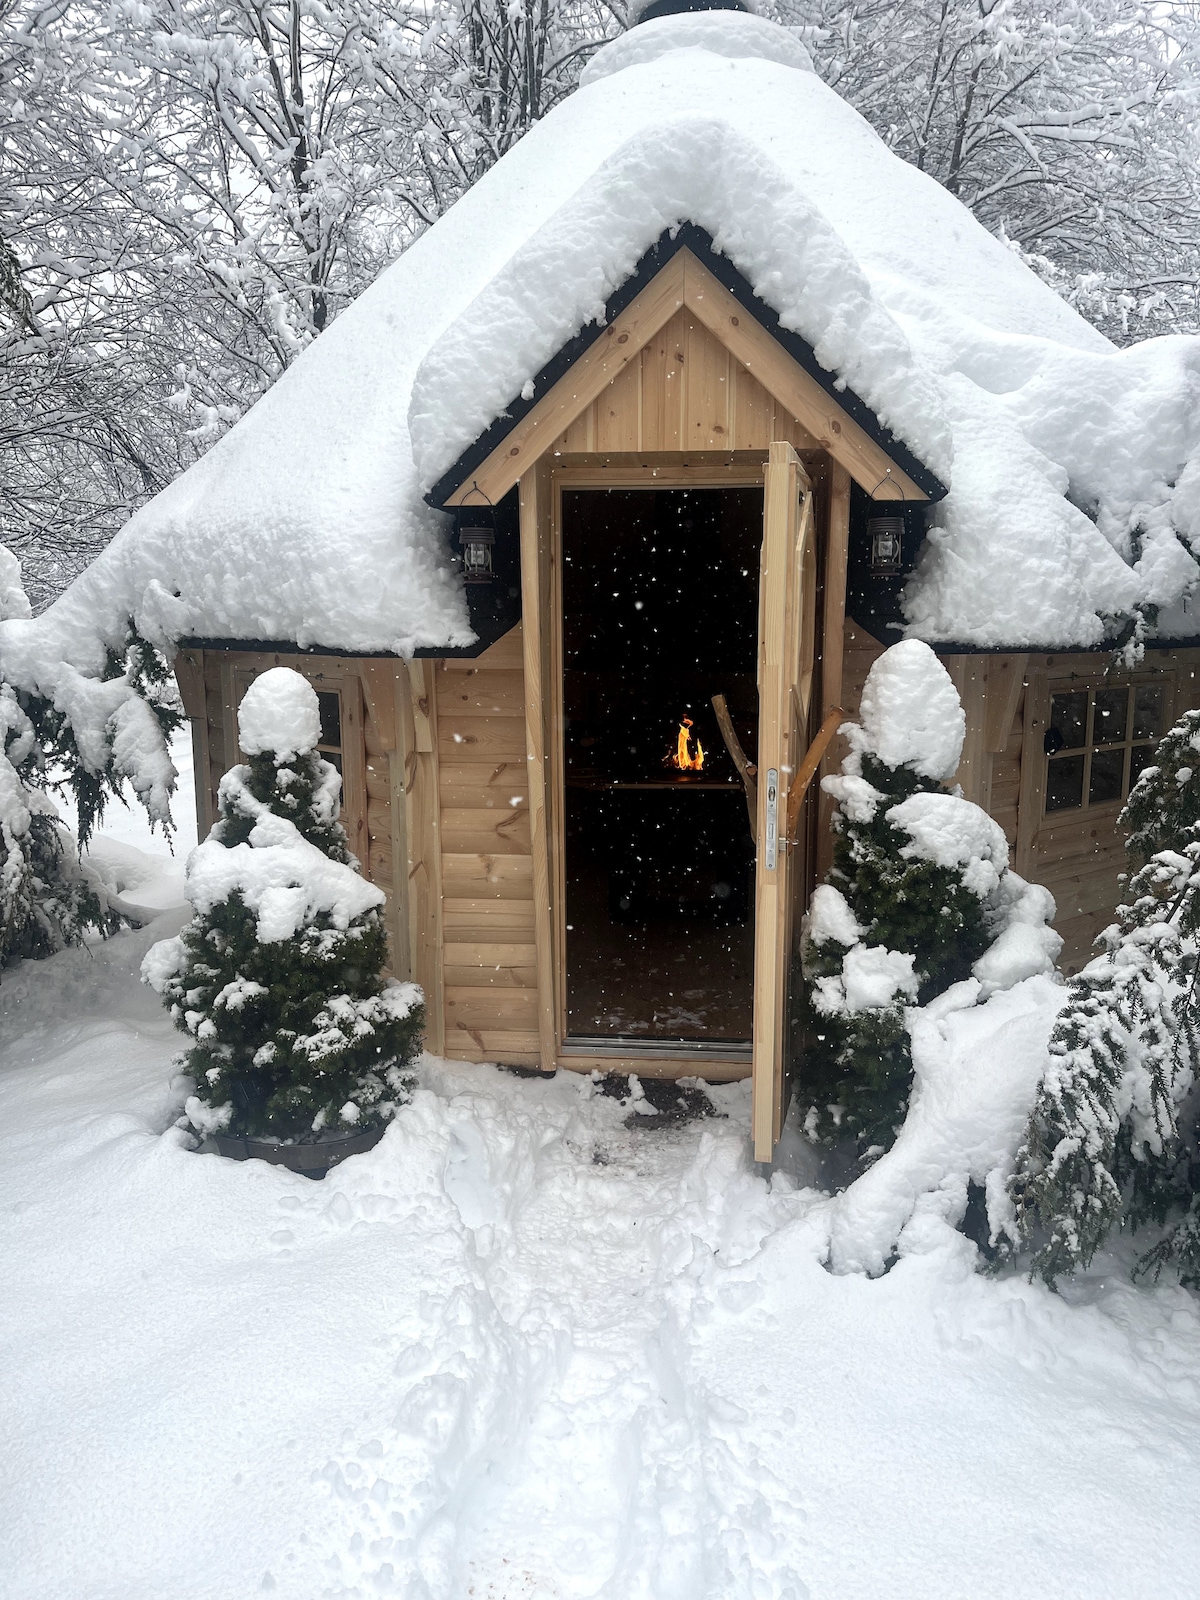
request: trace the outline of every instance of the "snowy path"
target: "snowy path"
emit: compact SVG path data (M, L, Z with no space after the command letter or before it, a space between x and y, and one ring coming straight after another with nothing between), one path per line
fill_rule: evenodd
M224 1600L270 1593L296 1600L346 1600L391 1593L409 1600L575 1600L908 1600L1190 1597L1200 1548L1200 1314L1181 1290L1138 1291L1097 1275L1060 1300L1019 1280L988 1281L971 1271L971 1247L938 1224L884 1280L832 1276L819 1265L825 1235L819 1199L759 1181L746 1165L744 1090L717 1091L725 1117L668 1129L625 1127L628 1109L566 1075L550 1083L428 1062L422 1092L380 1146L317 1185L276 1170L193 1156L170 1127L180 1095L169 1087L174 1040L153 1000L131 980L146 932L16 973L0 989L0 1369L6 1373L0 1477L0 1590L13 1600Z

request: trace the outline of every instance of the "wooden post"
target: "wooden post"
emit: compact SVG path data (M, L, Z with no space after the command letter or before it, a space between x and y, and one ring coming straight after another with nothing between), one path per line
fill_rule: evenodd
M993 658L989 661L986 696L984 749L991 755L1004 753L1024 687L1029 658L1027 653Z
M964 797L988 811L990 804L991 756L985 747L985 713L988 691L988 658L982 656L956 655L942 660L960 696L966 720L966 729L960 764L954 780L962 787Z
M799 689L805 646L802 636L805 614L805 537L811 539L811 485L792 446L773 441L766 473L763 540L760 570L758 677L759 696L758 805L753 1016L752 1128L755 1160L770 1161L782 1127L786 1076L787 1000L793 901L793 853L786 841L787 789L800 763ZM806 491L804 508L800 504L801 487Z
M210 780L210 755L203 651L185 650L176 655L173 666L185 713L189 720L192 741L197 835L201 841L206 837L214 821Z
M821 636L821 713L823 722L834 707L843 704L845 622L851 483L849 472L839 463L833 461L824 567L824 600ZM832 824L834 800L822 791L818 797L818 828L815 869L818 880L823 880L832 864L834 838ZM821 776L836 770L840 762L839 743L835 738L828 749L821 765Z
M551 606L551 478L549 466L540 462L521 476L519 493L522 584L522 627L524 658L524 691L536 954L539 1057L542 1072L553 1073L557 1065L556 959L550 886L550 819L547 801L549 784L547 730L549 721Z
M437 718L433 662L422 660L410 662L398 701L402 720L399 741L406 753L405 786L409 896L409 939L414 977L424 990L426 1009L426 1048L439 1055L445 1048L441 850L438 779Z

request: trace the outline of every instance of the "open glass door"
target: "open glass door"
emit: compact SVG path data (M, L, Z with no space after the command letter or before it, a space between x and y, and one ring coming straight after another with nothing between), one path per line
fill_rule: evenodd
M778 442L771 444L765 484L764 527L759 576L758 729L753 1052L753 1136L756 1161L769 1162L781 1132L786 1108L793 936L805 879L798 804L788 805L808 744L815 644L816 572L812 485L792 446Z

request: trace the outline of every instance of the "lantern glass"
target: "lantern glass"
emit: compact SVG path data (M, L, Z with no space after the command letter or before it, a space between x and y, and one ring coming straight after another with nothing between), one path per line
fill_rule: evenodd
M462 551L462 559L464 578L467 583L483 584L490 583L493 577L493 561L492 552L495 536L491 528L476 525L463 527L458 535Z
M872 575L879 577L900 575L902 568L902 540L904 525L902 517L876 517L868 520L867 530L870 541L870 561Z

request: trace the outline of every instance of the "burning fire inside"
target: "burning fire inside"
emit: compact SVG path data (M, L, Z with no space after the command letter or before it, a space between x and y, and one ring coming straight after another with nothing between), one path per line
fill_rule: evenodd
M691 748L691 730L693 726L692 719L685 716L680 724L675 748L667 753L663 764L683 772L702 771L704 764L705 754L698 736L696 737L694 754Z

